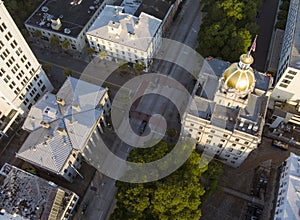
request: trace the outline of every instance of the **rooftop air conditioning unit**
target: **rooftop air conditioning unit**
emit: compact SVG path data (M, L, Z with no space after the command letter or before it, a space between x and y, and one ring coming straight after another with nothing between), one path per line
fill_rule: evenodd
M50 124L44 121L41 121L40 124L43 128L49 128L50 126Z
M65 105L65 101L61 98L57 97L56 100L57 103L63 106Z
M62 24L60 20L60 18L56 18L58 19L51 19L51 28L54 30L59 30L61 28Z

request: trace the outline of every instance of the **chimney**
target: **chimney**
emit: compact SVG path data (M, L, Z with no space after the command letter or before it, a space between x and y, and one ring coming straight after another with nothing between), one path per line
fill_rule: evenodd
M41 121L40 124L43 128L49 128L50 126L50 124L44 121Z
M60 127L59 128L58 126L57 131L60 135L66 135L67 134L65 129Z
M57 103L63 106L65 105L65 101L61 98L57 97L56 100Z

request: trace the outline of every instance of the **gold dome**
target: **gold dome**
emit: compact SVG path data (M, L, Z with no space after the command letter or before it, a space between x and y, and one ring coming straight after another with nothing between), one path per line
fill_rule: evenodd
M224 79L224 84L229 88L234 88L242 92L246 92L254 86L255 82L254 72L253 72L252 68L247 68L249 69L244 70L240 68L239 67L237 63L235 63L230 66L230 67L226 69L223 75Z

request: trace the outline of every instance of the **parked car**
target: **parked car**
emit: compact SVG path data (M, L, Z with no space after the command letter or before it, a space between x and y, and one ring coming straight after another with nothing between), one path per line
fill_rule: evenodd
M139 128L139 133L140 135L144 133L145 129L146 129L147 121L143 120Z
M272 143L272 145L279 148L284 150L288 150L289 147L288 144L284 143L284 142L276 140L273 140Z

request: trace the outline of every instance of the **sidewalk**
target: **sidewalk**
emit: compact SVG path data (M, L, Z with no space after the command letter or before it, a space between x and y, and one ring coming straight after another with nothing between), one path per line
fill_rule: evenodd
M81 202L77 212L73 218L75 220L92 219L102 220L109 219L110 214L114 207L115 201L115 195L118 189L114 186L115 180L114 180L102 175L99 171L96 171L95 175L86 193ZM81 213L86 205L86 209L83 214Z

